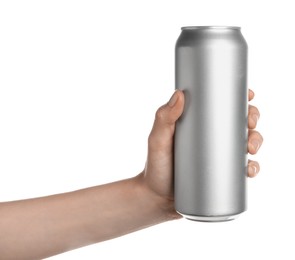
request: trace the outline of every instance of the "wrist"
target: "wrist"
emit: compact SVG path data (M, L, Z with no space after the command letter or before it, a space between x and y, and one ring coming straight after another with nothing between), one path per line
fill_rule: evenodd
M159 216L165 221L173 220L182 218L182 216L176 212L174 205L174 199L172 198L162 196L157 193L152 189L149 186L145 180L145 178L144 173L140 173L140 174L134 177L134 181L135 181L138 188L139 195L140 197L145 199L145 203L150 206L155 213L155 214Z

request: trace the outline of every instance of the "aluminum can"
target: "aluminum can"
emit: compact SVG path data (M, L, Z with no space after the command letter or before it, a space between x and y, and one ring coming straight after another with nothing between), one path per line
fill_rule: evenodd
M248 102L247 75L247 44L241 33L240 27L216 26L192 26L181 28L182 32L177 40L175 52L176 57L176 88L184 91L185 101L184 112L177 122L174 143L174 159L175 209L186 218L193 220L211 222L225 221L234 219L240 214L246 210L247 145L248 134L247 130Z

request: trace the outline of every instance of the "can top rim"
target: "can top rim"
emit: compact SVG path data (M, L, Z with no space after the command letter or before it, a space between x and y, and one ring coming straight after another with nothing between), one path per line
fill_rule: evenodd
M234 26L184 26L186 27L181 27L181 30L191 30L208 29L227 29L240 30L241 28L242 27Z

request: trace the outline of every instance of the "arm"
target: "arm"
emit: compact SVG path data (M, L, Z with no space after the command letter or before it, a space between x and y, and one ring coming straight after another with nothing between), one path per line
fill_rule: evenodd
M157 118L149 138L149 157L144 171L135 177L129 179L77 191L40 198L10 202L0 203L0 259L38 259L47 257L76 248L116 237L159 223L181 217L174 211L172 188L172 152L174 124L183 111L184 99L182 92L177 92L172 98L170 104L160 108L157 113Z
M158 109L155 120L148 142L148 157L144 171L135 177L129 179L67 193L34 199L2 203L0 205L0 259L22 259L38 259L47 257L76 248L116 237L153 225L182 217L175 212L173 202L173 163L173 139L175 123L182 113L184 104L184 94L180 91L176 91L168 103ZM255 143L263 143L260 133L252 131L249 136L249 152L255 154L260 146L253 147ZM255 128L260 113L254 106L249 111L249 128ZM249 176L255 176L259 170L258 162L250 161L248 169ZM253 93L248 96L253 98Z
M40 259L76 248L112 238L152 225L175 218L175 214L173 210L173 205L162 198L146 187L144 183L142 175L133 178L108 184L76 191L62 194L39 198L12 202L2 203L0 207L0 228L1 232L0 241L0 259Z

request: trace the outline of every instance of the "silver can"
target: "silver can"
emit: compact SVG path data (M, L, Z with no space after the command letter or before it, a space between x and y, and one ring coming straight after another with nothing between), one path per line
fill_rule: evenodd
M248 135L247 130L248 102L247 77L247 44L240 31L240 27L214 26L197 26L195 27L183 27L176 44L176 89L183 90L185 97L185 106L183 114L176 124L174 156L175 209L185 217L192 220L212 222L225 221L234 219L246 209L247 144Z

